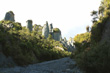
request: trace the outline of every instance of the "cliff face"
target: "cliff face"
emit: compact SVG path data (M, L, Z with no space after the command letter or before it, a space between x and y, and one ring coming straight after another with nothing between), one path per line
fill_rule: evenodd
M14 21L13 22L15 21L14 17L14 13L11 11L10 11L6 13L4 20Z
M101 41L101 43L105 41L110 42L109 39L110 41L110 17L109 17L104 25L105 25L104 30L102 34Z

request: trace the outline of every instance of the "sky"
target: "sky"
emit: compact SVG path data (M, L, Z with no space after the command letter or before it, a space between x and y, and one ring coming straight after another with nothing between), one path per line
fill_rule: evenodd
M47 20L49 24L52 23L54 28L58 28L60 29L62 33L62 37L64 38L65 36L68 40L70 36L71 37L74 38L75 35L86 32L86 26L92 26L92 21L91 23L92 17L90 16L90 12L94 10L98 10L98 8L100 4L101 0L1 0L0 7L0 20L3 20L5 16L6 12L11 11L13 11L15 15L15 21L18 22L22 23L22 26L26 26L26 21L30 19L33 21L33 24L43 25L42 26L46 23Z

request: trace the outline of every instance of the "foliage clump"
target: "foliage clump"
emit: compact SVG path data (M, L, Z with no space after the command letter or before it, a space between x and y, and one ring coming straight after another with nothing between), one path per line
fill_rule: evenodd
M60 29L58 28L54 28L53 31L56 32L60 32Z

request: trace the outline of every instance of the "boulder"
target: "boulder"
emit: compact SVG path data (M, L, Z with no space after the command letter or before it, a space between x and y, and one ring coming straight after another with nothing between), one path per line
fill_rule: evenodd
M10 11L6 13L4 20L7 20L15 22L14 15L15 14L11 11Z

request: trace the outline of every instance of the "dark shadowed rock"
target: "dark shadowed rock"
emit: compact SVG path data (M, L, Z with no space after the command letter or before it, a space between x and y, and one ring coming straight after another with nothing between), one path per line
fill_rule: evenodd
M14 17L14 13L11 11L10 11L6 13L4 20L14 21L13 22L15 21Z
M59 41L61 40L61 33L60 29L56 28L53 29L54 40Z
M32 30L32 20L28 20L26 21L27 23L27 30L28 28L31 32Z

